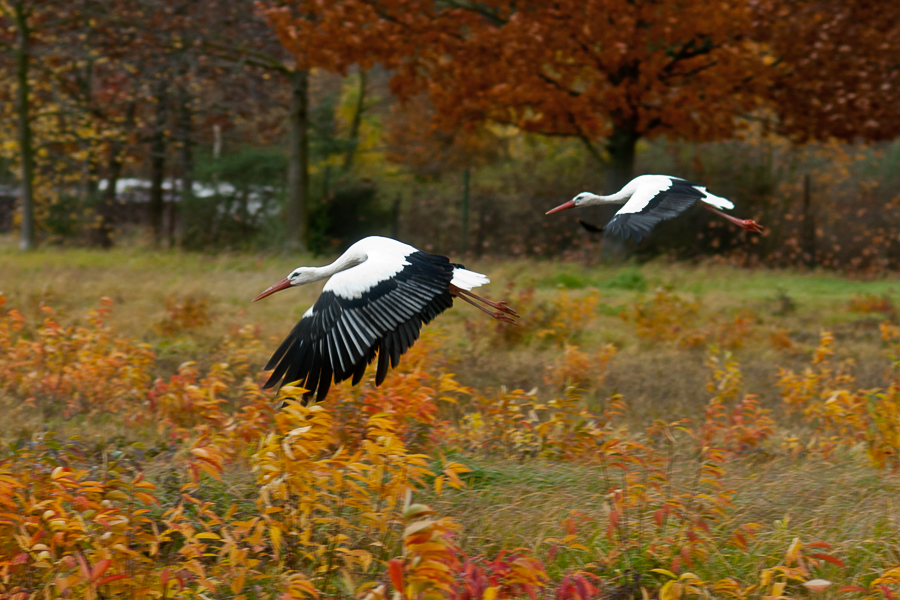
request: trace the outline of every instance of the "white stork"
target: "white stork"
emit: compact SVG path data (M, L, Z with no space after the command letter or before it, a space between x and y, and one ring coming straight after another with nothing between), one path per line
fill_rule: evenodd
M254 298L254 302L284 289L328 279L320 296L274 353L264 369L274 370L264 387L273 387L283 379L285 383L297 382L320 402L326 396L332 381L338 383L352 377L352 385L359 383L369 363L378 358L375 385L382 383L390 366L396 369L400 358L417 339L421 327L452 306L453 298L458 297L499 320L511 323L519 315L504 302L492 302L471 292L473 288L489 283L489 279L484 275L467 270L443 256L428 254L401 242L383 237L367 237L355 243L332 264L321 267L299 267Z
M704 187L677 177L662 175L642 175L633 179L618 192L608 196L601 196L586 192L582 192L569 201L547 212L549 214L572 208L602 204L625 204L602 230L611 235L620 234L623 240L632 236L637 243L661 221L676 217L694 205L699 199L705 207L745 230L761 233L763 228L753 220L741 220L724 213L720 209L734 209L733 202L710 193Z

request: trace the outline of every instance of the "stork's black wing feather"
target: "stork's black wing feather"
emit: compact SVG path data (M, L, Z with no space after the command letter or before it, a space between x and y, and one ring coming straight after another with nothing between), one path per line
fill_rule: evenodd
M689 209L700 199L704 197L703 193L695 187L695 184L685 180L673 178L671 188L659 192L638 212L621 212L628 207L628 202L613 218L604 228L608 235L620 235L624 241L631 235L637 243L652 230L661 221L674 218Z
M332 381L336 383L352 378L354 386L362 379L366 366L378 357L375 385L382 383L390 366L396 368L401 357L418 338L422 326L453 305L449 288L455 266L445 257L416 252L406 257L408 264L396 275L379 283L358 298L348 299L329 291L324 291L315 304L311 314L302 318L274 353L265 368L274 370L264 387L269 388L279 384L297 382L319 401L324 400Z
M591 223L585 221L578 217L577 221L587 232L592 233L601 233L605 230L603 227L599 227Z

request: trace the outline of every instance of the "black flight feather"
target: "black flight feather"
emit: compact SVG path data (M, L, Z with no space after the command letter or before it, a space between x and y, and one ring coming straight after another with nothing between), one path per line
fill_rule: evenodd
M297 381L310 392L303 397L320 401L325 398L332 382L336 383L352 378L352 385L358 384L364 376L366 366L377 358L375 385L381 385L389 369L398 367L401 357L418 339L421 327L452 305L452 295L448 292L455 265L446 258L417 251L406 257L407 265L394 276L377 284L357 298L344 298L330 291L323 292L310 313L304 316L274 353L266 368L274 369L266 384L266 388Z

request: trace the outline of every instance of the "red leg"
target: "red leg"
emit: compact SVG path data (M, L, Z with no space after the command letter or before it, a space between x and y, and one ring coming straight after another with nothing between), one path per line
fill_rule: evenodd
M494 302L473 293L471 291L455 288L457 296L465 296L481 302L512 316L519 317L518 313L513 309L504 301Z
M736 218L723 212L708 204L703 204L707 209L721 216L737 226L749 231L759 233L763 232L763 227L753 220L749 219L744 220Z
M455 296L479 309L495 319L512 324L517 325L518 323L508 314L499 310L495 312L488 309L462 294L463 290L451 285L450 288L450 293Z

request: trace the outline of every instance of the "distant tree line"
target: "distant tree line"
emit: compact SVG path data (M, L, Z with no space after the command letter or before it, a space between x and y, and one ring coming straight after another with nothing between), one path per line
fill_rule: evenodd
M512 160L502 129L577 141L606 179L597 185L613 190L633 176L639 141L663 138L672 143L730 140L756 125L795 141L892 141L900 129L900 4L846 0L740 0L715 4L702 0L563 0L530 2L443 0L4 0L0 2L0 95L4 116L0 149L9 171L5 181L19 185L21 247L34 247L38 230L65 221L66 212L89 210L88 241L106 248L114 242L118 181L131 172L147 175L149 223L155 245L176 241L165 226L167 177L178 181L180 244L201 247L260 226L260 211L278 214L271 237L294 249L328 248L348 207L385 230L398 226L392 198L378 200L365 180L328 207L315 204L334 179L357 168L362 122L378 77L395 98L382 113L385 124L382 145L390 161L426 185L435 164L456 173ZM328 102L311 102L311 73L354 74L356 102L339 145L328 128L335 115L316 112ZM223 131L249 150L226 156L220 152ZM198 178L213 185L214 195L194 194ZM338 156L324 168L311 172L310 160ZM216 182L242 181L225 194ZM489 206L475 217L491 219Z

